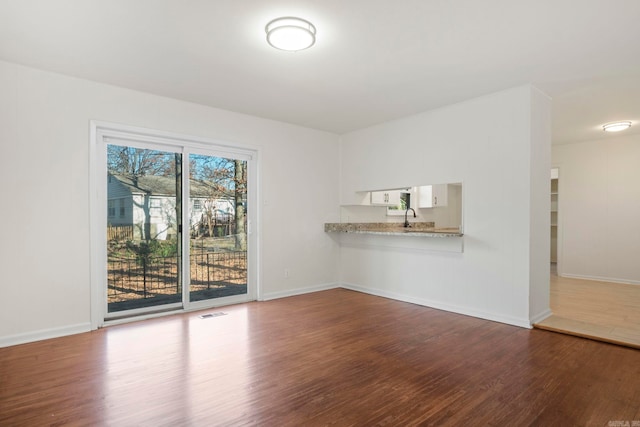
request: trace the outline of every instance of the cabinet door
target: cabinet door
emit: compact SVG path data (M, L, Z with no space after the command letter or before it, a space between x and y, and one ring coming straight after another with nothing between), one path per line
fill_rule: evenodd
M418 208L429 208L447 206L448 202L448 188L447 184L442 184L438 185L418 186L418 193L419 199Z
M432 195L433 191L431 184L426 186L422 186L418 187L418 208L433 208L433 199Z
M399 189L394 191L379 191L371 192L371 204L379 206L396 206L400 204L400 193Z
M392 191L388 192L388 205L391 206L396 206L400 205L401 199L401 191L397 190L396 191Z
M433 207L447 206L448 202L448 188L447 184L442 184L438 185L433 185L432 195L433 201Z

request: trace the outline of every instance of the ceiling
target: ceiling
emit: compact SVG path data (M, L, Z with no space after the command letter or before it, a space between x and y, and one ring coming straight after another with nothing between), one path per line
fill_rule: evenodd
M561 143L608 137L601 130L602 123L624 119L635 123L626 133L640 133L640 0L403 0L268 0L0 0L0 59L60 73L340 134L530 82L553 98L553 141ZM311 49L293 53L272 49L265 41L264 25L273 18L290 15L306 18L317 26L317 42Z

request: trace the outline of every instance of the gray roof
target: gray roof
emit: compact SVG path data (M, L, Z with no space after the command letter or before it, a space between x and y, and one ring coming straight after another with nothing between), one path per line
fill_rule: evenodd
M109 173L109 175L116 179L131 191L132 194L147 194L159 196L175 196L176 192L176 180L172 177L160 176L152 175L135 177L131 176ZM215 188L201 181L190 179L190 191L192 197L197 197L208 198L213 196L217 198L225 198L224 195L216 194Z

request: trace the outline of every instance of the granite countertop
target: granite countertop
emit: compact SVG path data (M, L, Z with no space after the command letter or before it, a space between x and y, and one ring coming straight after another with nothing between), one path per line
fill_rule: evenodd
M434 222L412 222L410 227L405 228L402 223L325 223L324 228L325 232L349 233L387 235L421 237L459 237L463 235L458 227L452 228L436 228Z

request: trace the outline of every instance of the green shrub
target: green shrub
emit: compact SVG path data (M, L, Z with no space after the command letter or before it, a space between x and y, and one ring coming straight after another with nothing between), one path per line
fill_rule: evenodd
M145 263L148 264L158 261L159 258L177 257L177 241L166 241L150 240L148 241L127 241L126 244L127 253L136 258L136 261L141 264Z

